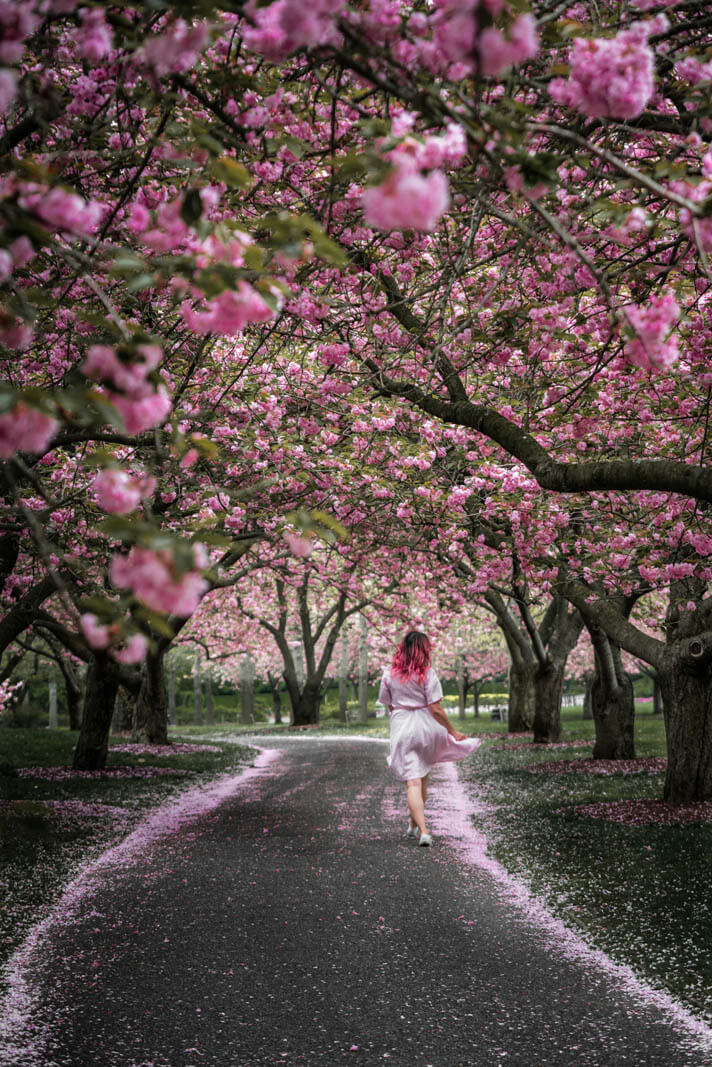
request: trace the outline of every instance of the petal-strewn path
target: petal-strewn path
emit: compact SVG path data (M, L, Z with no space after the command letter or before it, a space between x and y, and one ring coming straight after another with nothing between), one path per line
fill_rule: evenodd
M469 844L461 788L451 767L436 771L433 789L436 846L428 851L405 838L401 791L384 767L384 747L376 742L299 739L279 741L280 752L215 808L163 837L148 834L139 846L119 852L67 906L72 920L47 923L15 981L12 1025L5 1024L0 1063L89 1067L259 1067L263 1065L378 1064L443 1067L505 1064L514 1067L699 1067L711 1061L703 1030L697 1042L684 1019L664 1012L594 958L576 952L552 923L523 906L487 868L470 865L462 850L477 858L475 834Z

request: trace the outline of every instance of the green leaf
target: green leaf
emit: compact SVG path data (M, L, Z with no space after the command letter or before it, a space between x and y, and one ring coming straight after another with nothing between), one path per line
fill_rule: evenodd
M331 515L318 509L314 509L310 513L314 521L330 530L343 540L348 539L349 535L347 528Z
M164 616L140 604L140 606L135 607L132 612L133 618L142 623L147 625L156 633L171 639L175 636L175 632Z
M189 226L194 226L202 216L202 201L198 189L191 189L186 193L181 207L180 216L183 221Z
M251 175L245 166L228 156L222 156L211 162L209 169L212 176L217 180L225 183L228 187L243 190L247 189L252 183Z

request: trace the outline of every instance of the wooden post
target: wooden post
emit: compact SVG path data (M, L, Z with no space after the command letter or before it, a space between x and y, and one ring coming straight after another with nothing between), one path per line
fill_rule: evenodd
M339 720L345 724L348 720L348 710L347 706L348 698L348 636L344 628L342 632L340 665L339 670Z
M201 726L203 722L202 705L201 659L199 649L196 648L194 664L194 723Z
M206 724L214 724L214 706L211 679L210 671L206 669L204 680L205 714L205 720Z
M169 722L172 726L177 724L175 684L175 660L173 656L169 655L168 660L168 706Z
M255 675L254 664L250 653L246 653L241 661L240 680L240 722L244 724L250 724L254 722L254 679Z
M57 690L56 671L54 664L51 664L48 684L49 696L49 721L48 725L50 729L56 729L58 725Z
M465 697L464 674L464 663L462 650L458 649L456 656L456 674L458 694L458 710L459 718L465 719Z
M359 627L359 663L358 686L358 707L357 722L362 723L367 722L368 714L368 658L367 635L367 625L365 617L361 612Z

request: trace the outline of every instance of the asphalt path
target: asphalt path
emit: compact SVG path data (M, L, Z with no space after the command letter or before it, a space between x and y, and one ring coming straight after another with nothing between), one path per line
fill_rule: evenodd
M465 862L447 833L447 817L432 849L421 848L407 837L403 790L386 769L384 747L374 742L301 739L278 741L281 751L249 789L239 789L214 810L154 841L97 883L71 922L49 924L27 967L33 998L32 1018L0 1054L0 1063L96 1067L260 1067L264 1065L390 1065L394 1067L467 1067L505 1064L514 1067L699 1067L712 1061L675 1021L645 998L626 991L607 970L563 952L550 933L511 901L491 873ZM453 778L435 769L432 803L442 805Z

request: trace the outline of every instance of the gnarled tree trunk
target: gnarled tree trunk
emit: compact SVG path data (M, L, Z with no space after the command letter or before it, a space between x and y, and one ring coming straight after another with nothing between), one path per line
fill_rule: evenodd
M594 759L631 759L635 757L634 731L634 692L632 682L623 668L620 646L614 641L596 624L589 622L588 627L595 653L595 673L591 688L591 704L596 736L593 754Z
M512 658L509 673L508 724L509 733L529 732L532 728L534 715L534 664L519 656L517 660Z
M106 765L110 727L119 680L119 666L104 652L97 652L93 657L88 669L81 727L73 758L73 768L79 770L103 770Z
M658 669L663 702L668 749L668 765L664 788L664 799L672 803L712 800L712 644L694 638L688 641L672 644L666 649Z
M561 704L565 664L548 661L543 665L537 666L534 675L534 718L533 722L534 742L539 743L559 742L561 735Z
M131 741L152 744L168 744L168 708L163 668L165 649L159 648L155 651L149 650L143 663L141 685L135 702Z

